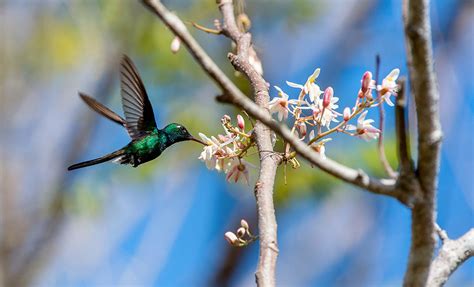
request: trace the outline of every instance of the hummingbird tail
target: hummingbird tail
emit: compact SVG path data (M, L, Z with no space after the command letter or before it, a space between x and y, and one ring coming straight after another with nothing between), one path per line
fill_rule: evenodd
M80 163L74 164L68 167L68 171L73 170L89 166L94 165L112 160L120 157L124 155L126 150L122 149L121 149L116 151L96 159L91 160L82 162Z

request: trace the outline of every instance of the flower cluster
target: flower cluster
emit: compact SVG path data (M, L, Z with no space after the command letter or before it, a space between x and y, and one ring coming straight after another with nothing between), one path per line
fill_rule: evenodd
M210 138L200 132L199 135L203 141L207 144L199 157L199 159L206 163L207 168L213 170L213 169L226 174L226 179L233 182L244 181L249 185L249 169L252 165L244 160L243 159L249 148L253 146L254 142L252 136L252 130L245 132L245 121L241 115L237 115L237 126L232 125L231 118L227 115L222 117L221 122L225 132L225 134L220 134L216 137L212 136Z
M277 114L279 121L286 120L291 113L294 119L292 132L298 135L301 140L307 140L309 145L324 158L325 156L325 143L331 140L327 136L335 132L341 132L349 135L358 137L368 141L378 138L381 131L372 125L373 119L366 119L368 113L367 109L387 102L388 105L393 106L390 96L396 96L397 90L397 85L396 81L400 71L397 69L392 70L383 80L380 86L372 79L372 73L367 71L362 77L360 89L358 93L353 107L345 107L342 114L338 112L338 104L339 98L334 96L334 88L328 87L323 90L315 83L320 73L319 67L309 76L304 84L299 84L291 82L286 82L289 87L299 89L299 94L297 99L293 99L279 87L275 85L278 95L271 100L269 108L272 114ZM358 115L357 125L348 124L348 122Z
M392 107L393 103L390 97L397 95L397 85L396 81L400 73L399 69L394 69L384 78L380 85L373 80L372 73L368 71L363 74L359 91L355 97L355 101L353 107L345 107L341 114L339 110L339 98L335 96L335 91L331 86L322 90L316 81L320 73L319 67L309 76L304 84L299 84L286 81L287 85L292 88L298 89L299 93L296 99L290 99L289 95L279 87L274 86L278 94L269 103L270 112L277 115L279 121L287 120L291 114L293 122L291 130L300 140L304 141L324 159L327 142L331 141L329 135L338 132L353 136L369 141L379 138L381 130L373 126L374 120L367 119L368 109L381 105L385 102ZM225 133L210 137L200 134L203 141L207 143L199 158L206 163L208 168L224 172L228 181L237 182L241 180L249 184L249 163L243 160L250 148L255 145L252 134L253 130L246 131L244 118L238 114L235 126L226 114L221 120ZM295 169L300 166L287 142L282 153L285 162L290 163ZM358 117L355 125L348 123Z
M224 237L228 242L230 244L233 246L240 247L245 246L249 244L257 239L257 236L254 236L250 231L249 225L248 224L246 220L242 219L241 222L241 226L237 229L236 233L229 231L225 233Z

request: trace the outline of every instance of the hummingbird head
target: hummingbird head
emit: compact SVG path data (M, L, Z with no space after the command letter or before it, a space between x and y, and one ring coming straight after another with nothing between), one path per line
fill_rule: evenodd
M194 141L198 142L204 145L208 145L207 144L193 137L183 125L175 123L171 123L166 126L163 130L167 135L170 141L170 145L178 142L191 140Z

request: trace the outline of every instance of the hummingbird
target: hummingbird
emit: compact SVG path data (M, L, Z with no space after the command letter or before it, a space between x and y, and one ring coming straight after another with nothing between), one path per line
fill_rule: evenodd
M128 164L135 167L159 157L165 149L174 144L183 141L195 141L207 146L207 144L193 137L183 125L176 123L169 124L162 129L157 128L152 107L143 83L137 69L130 58L124 55L121 61L120 69L121 89L122 106L125 114L125 119L91 97L83 93L79 92L81 99L93 110L110 120L124 127L131 138L131 142L123 148L98 158L74 164L68 167L68 170L73 170L113 160L113 162L121 164Z

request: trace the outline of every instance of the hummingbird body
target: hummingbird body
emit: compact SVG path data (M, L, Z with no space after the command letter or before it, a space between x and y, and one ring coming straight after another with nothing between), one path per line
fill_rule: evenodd
M121 149L96 159L91 160L72 165L67 170L71 170L101 163L112 160L117 163L124 164L129 164L135 167L159 157L166 148L178 142L191 140L206 145L191 135L184 126L174 123L168 125L162 129L157 129L154 117L153 110L138 72L130 59L126 56L124 56L121 63L121 87L122 103L125 114L125 119L115 113L100 103L85 94L79 93L80 96L89 107L100 114L118 124L126 128L132 139L130 143Z

